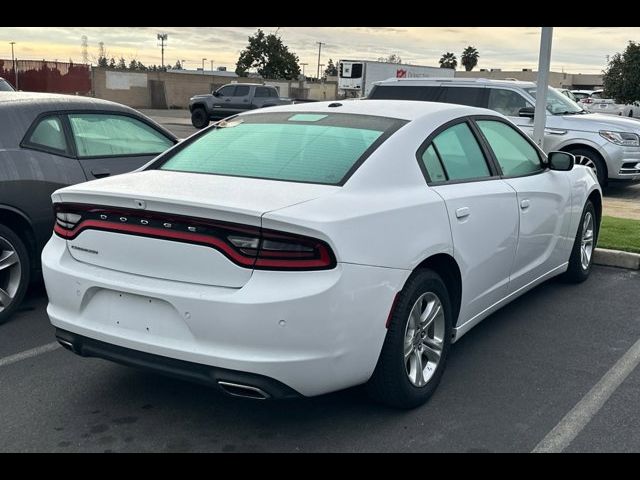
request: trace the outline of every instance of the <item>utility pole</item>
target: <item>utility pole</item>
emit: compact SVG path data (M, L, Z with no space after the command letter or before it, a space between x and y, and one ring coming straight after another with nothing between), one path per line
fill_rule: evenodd
M10 41L12 53L12 61L14 73L14 74L15 87L17 91L19 89L18 80L18 74L16 66L16 63L14 55L14 47L15 41L12 41L11 43Z
M309 64L307 63L300 63L300 64L302 67L302 74L304 78L304 76L305 66Z
M204 63L207 59L206 58L202 58L202 72L204 75Z
M167 35L166 33L160 34L161 33L157 34L157 38L161 43L160 42L161 50L161 67L165 68L164 67L164 47L168 37L168 33Z
M549 75L550 61L552 41L553 27L542 27L540 47L537 84L536 85L536 100L534 112L534 122L533 139L540 148L543 148L544 133L546 124L548 81Z
M211 71L213 71L213 64L214 60L213 59L210 61L211 65Z
M323 42L315 42L319 44L318 61L317 75L318 81L320 78L320 65L321 49L323 44L326 44Z

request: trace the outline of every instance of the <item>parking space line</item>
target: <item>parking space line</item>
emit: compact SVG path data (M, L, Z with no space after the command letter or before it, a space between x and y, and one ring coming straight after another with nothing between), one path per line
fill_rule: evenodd
M640 338L603 376L600 380L574 407L536 446L533 450L534 453L548 453L561 452L567 447L598 412L613 393L640 362Z
M55 350L61 346L58 342L52 342L41 346L12 355L0 359L0 367L2 367L22 360L33 357Z

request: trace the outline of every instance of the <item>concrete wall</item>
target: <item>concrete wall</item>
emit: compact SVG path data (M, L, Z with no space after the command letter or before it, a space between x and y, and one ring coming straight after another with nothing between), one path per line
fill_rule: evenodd
M229 77L203 74L197 75L185 75L169 72L130 72L104 69L100 68L92 68L93 93L95 97L113 101L137 108L152 108L151 95L149 84L149 80L163 81L166 101L169 108L187 108L191 95L209 93L214 89L231 82L250 83L252 79L242 78L229 79Z
M194 95L208 93L222 85L234 82L241 83L262 83L261 79L240 77L232 79L226 76L203 74L193 74L189 75L170 72L133 72L92 68L92 92L95 97L113 101L137 108L153 108L151 92L149 85L152 80L164 82L164 93L168 108L188 108L189 98ZM299 81L273 80L264 80L265 84L275 86L283 97L305 97L312 100L334 100L337 96L337 82L321 82L315 83L305 82L301 90Z
M584 89L602 85L602 75L583 74L575 74L560 72L549 72L549 85L558 88ZM524 81L537 81L537 71L482 71L477 70L469 72L463 71L455 71L455 78L484 78L501 80L506 79L514 79Z

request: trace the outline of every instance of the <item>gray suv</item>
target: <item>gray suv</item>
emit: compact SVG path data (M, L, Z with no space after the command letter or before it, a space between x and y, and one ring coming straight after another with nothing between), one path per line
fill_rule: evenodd
M246 83L225 85L209 94L195 96L190 98L189 108L193 126L197 128L205 128L211 119L217 119L240 113L244 111L271 106L291 104L291 100L280 97L275 87L261 84Z
M579 105L550 86L547 98L547 114L543 151L566 151L576 155L576 163L586 165L594 169L602 186L609 180L640 181L640 122L632 119L588 112ZM418 78L400 79L395 78L375 83L368 99L396 99L430 101L468 105L491 109L502 113L526 133L533 135L533 118L536 90L536 84L531 82L481 79L422 79Z

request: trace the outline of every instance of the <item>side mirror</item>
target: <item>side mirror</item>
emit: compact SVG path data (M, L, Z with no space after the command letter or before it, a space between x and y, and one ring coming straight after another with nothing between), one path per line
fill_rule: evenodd
M549 153L548 158L549 167L551 170L564 171L568 171L572 169L574 165L575 161L574 155L566 152L555 151Z
M217 91L213 91L212 94L212 95L216 97L220 97L221 95L221 93Z
M533 118L534 116L535 109L532 107L524 107L519 110L519 117Z

